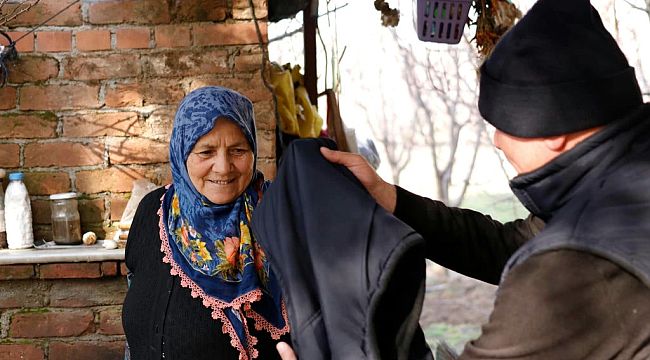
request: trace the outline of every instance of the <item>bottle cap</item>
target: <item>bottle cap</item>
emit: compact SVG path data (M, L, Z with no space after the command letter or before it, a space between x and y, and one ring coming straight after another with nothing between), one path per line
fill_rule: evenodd
M19 180L23 180L24 176L24 174L20 172L9 173L9 180L12 181Z
M68 193L63 193L53 194L49 196L50 200L55 200L72 199L77 197L77 193L73 192L66 192Z

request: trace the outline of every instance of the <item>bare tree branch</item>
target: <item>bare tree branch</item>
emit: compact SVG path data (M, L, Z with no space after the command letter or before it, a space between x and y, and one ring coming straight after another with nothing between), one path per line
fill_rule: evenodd
M23 1L19 2L17 6L10 10L9 14L4 14L3 10L5 5L10 0L2 0L0 3L0 26L5 26L9 22L13 20L17 17L30 9L34 6L39 3L40 0Z

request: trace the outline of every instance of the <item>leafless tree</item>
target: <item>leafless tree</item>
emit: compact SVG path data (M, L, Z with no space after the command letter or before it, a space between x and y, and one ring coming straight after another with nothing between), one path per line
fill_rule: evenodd
M405 45L395 35L404 66L403 73L409 92L417 107L416 116L422 138L430 153L435 173L438 198L450 206L458 206L462 202L470 182L481 141L485 133L485 128L476 107L478 94L476 70L478 58L468 38L464 38L459 45L436 50L426 47ZM458 161L461 150L470 158L466 161ZM452 194L452 187L459 189ZM460 178L460 183L453 183Z
M383 148L389 166L391 171L392 181L395 184L399 184L401 174L410 162L414 148L416 145L416 132L413 114L398 114L397 110L397 104L393 104L391 99L387 97L385 91L377 91L379 97L376 103L380 106L368 106L367 102L358 100L356 105L365 110L366 121L371 129L374 139L378 141ZM377 78L381 79L383 71L380 69Z
M638 29L632 29L638 44L637 49L638 58L639 60L635 67L637 71L637 76L639 77L644 95L650 97L650 75L646 67L644 66L643 57L640 53L640 48L641 42L646 36L646 34L640 33ZM646 14L648 19L648 24L650 24L650 0L639 0L635 1L629 0L624 0L630 7L634 9L642 12Z
M633 8L641 11L646 13L648 17L649 22L650 20L650 0L630 1L626 0L626 4L627 3ZM642 3L639 6L638 3Z

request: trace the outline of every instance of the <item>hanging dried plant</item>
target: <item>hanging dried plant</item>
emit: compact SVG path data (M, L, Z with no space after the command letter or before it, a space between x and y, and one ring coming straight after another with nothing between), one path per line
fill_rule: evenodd
M11 21L20 15L24 13L34 6L39 3L40 0L31 0L11 1L10 6L6 6L10 0L0 0L0 26L4 26Z
M474 24L477 26L475 40L479 54L483 57L489 56L497 42L505 32L509 30L514 24L517 19L521 18L522 14L518 8L514 4L507 0L474 0L473 5L477 15L477 19Z
M391 9L389 4L383 0L375 0L374 5L377 10L381 12L382 25L386 27L390 26L394 27L398 25L400 17L400 13L398 9Z

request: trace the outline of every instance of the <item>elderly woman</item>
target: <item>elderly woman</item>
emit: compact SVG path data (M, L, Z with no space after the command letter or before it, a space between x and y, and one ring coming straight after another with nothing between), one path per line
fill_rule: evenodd
M252 212L268 185L256 167L256 147L253 108L249 100L237 92L219 87L206 87L190 92L181 103L175 117L170 144L170 158L173 183L150 193L141 201L132 224L126 250L126 264L130 272L130 285L123 307L123 325L132 359L271 359L278 358L274 345L289 329L285 307L276 278L270 270L265 254L253 237L249 227Z

